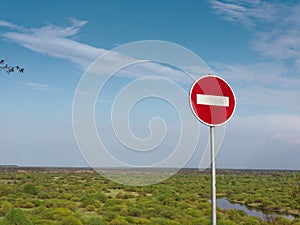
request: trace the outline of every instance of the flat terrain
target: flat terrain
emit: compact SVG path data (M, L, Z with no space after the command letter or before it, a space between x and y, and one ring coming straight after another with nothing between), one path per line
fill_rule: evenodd
M84 168L25 168L10 166L0 166L0 220L3 225L12 224L18 224L10 222L18 217L24 222L20 224L67 225L124 225L128 224L179 225L210 225L211 206L209 202L210 196L210 175L208 170L204 171L189 169L182 170L170 178L160 183L146 186L129 186L115 183L101 176L92 170ZM273 171L251 170L217 170L217 196L233 202L278 214L278 216L272 216L261 219L257 217L250 217L243 211L232 209L233 210L218 209L218 224L229 225L248 224L278 224L282 225L289 224L300 225L299 218L300 175L299 171ZM124 179L127 179L122 170L110 170L112 174L122 175ZM295 216L295 221L279 216L283 213ZM143 175L144 179L149 175L149 171L140 170L139 173ZM129 175L128 179L132 179Z

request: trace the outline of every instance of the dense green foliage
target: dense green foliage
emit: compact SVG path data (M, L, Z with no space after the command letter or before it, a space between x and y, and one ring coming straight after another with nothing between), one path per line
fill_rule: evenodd
M23 170L1 170L0 175L0 225L12 224L21 225L33 224L42 225L115 225L138 224L169 225L205 225L211 224L211 206L209 202L210 194L210 174L194 170L182 171L165 181L155 185L140 187L125 186L112 182L89 170L55 170L51 171ZM257 217L248 217L245 212L238 210L228 210L218 209L218 225L258 225L275 224L286 225L291 224L300 225L298 218L299 212L300 174L295 172L265 171L218 171L217 180L217 197L225 197L230 201L244 204L248 206L294 215L296 219L292 221L280 216L273 216L267 217L263 220ZM23 222L13 222L19 220Z
M24 212L20 209L16 209L12 208L12 210L11 208L7 214L6 214L4 219L2 223L4 225L31 225L31 223L25 216Z

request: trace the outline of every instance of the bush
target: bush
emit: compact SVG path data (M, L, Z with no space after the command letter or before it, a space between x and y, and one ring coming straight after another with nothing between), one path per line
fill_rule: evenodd
M38 215L41 214L45 209L46 211L46 207L44 206L40 206L36 207L32 212L36 215Z
M77 210L77 206L76 203L68 200L60 199L48 199L50 200L45 200L45 201L44 205L48 208L66 208L74 212Z
M205 218L196 218L198 219L194 219L191 223L191 225L199 225L197 224L206 225L211 225L211 221L209 219Z
M93 217L89 219L87 224L90 225L105 225L106 223L99 217Z
M106 207L114 206L117 205L121 205L122 203L123 202L119 199L110 199L109 201L108 199L104 205Z
M40 194L39 192L38 198L41 199L50 199L51 197L51 195L45 192L41 192Z
M129 208L128 211L128 213L130 216L139 217L142 215L142 210L138 208Z
M31 202L24 202L21 206L21 208L33 208L36 206Z
M224 220L219 222L218 221L218 225L238 225L238 224L232 221L228 220Z
M6 201L4 201L1 206L0 211L0 216L2 217L6 215L13 206L10 202Z
M73 215L73 213L70 209L64 208L51 208L43 211L41 215L43 219L53 220L57 220L61 221L63 218L68 217Z
M115 197L119 199L123 199L124 198L124 194L121 192L119 192Z
M126 219L119 217L115 219L110 222L109 225L129 225L128 221L124 220Z
M151 224L164 225L181 225L179 222L175 221L162 218L154 218L156 219L151 219Z
M59 225L59 223L54 221L48 220L36 220L38 221L34 221L34 225Z
M103 217L104 220L106 221L110 221L116 218L117 218L118 214L114 212L110 211L108 211Z
M9 194L14 192L14 191L10 186L2 184L0 184L0 196L8 195Z
M81 221L73 216L67 216L69 217L65 217L62 221L62 225L82 225Z
M87 209L85 210L90 212L92 211L95 211L96 209L94 205L87 205L85 209Z
M25 184L23 190L25 193L35 195L38 193L37 188L32 184Z
M276 206L274 203L273 201L272 203L272 201L268 199L264 199L262 203L262 207L266 209L270 209Z
M21 209L18 209L12 208L5 216L2 222L2 225L32 225L32 224L25 216L25 215Z
M150 224L150 220L143 218L136 218L135 220L135 224L143 225L146 224Z

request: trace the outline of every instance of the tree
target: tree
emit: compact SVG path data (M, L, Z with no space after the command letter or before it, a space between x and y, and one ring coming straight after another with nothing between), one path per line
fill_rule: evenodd
M19 71L20 73L24 73L24 68L19 66L13 66L9 65L6 63L6 59L1 59L0 62L0 69L1 71L5 71L8 74L12 73L16 71Z

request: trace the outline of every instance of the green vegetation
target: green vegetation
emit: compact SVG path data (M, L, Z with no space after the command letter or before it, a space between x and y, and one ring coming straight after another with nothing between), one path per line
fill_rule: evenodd
M211 207L209 202L210 196L210 173L200 172L196 170L184 170L165 181L155 185L140 187L125 186L112 182L89 170L21 170L10 169L0 171L0 225L25 225L29 224L46 225L124 225L128 224L171 225L210 225ZM230 201L274 212L292 214L295 218L294 222L281 216L273 216L267 217L263 220L257 217L248 217L244 211L218 209L218 225L260 225L275 224L286 225L290 224L300 225L299 216L300 202L299 198L300 194L300 172L266 171L218 171L217 180L217 197L225 197Z
M24 212L20 209L16 209L12 208L5 216L3 221L2 224L5 225L30 225L32 224L25 216Z

